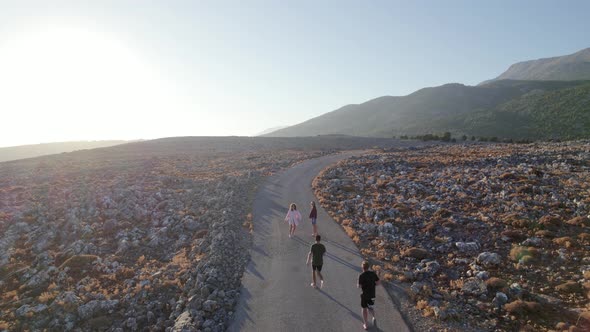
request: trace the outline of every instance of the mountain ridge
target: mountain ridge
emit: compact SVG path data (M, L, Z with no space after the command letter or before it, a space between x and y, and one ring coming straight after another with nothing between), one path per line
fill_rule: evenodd
M534 113L535 109L528 109L528 113L521 115L520 110L529 106L524 104L531 103L544 112L546 121L565 124L567 119L559 119L558 107L574 107L575 112L561 112L580 119L585 119L586 112L590 113L590 106L581 95L588 89L590 95L590 47L575 53L565 56L526 61L512 65L512 73L521 72L522 77L545 69L549 71L547 77L567 64L576 63L583 67L588 65L588 76L581 80L511 79L494 79L472 86L456 83L449 83L434 87L425 87L404 96L382 96L357 104L349 104L292 126L269 133L263 136L278 137L311 136L337 134L360 136L390 137L401 135L412 136L450 132L454 135L481 136L484 131L486 135L510 138L523 138L521 133L530 133L530 139L565 138L583 138L590 137L590 131L574 129L570 133L565 126L558 127L563 133L553 132L557 127L548 126L551 132L544 133L539 130L529 130L525 121L537 121L530 113ZM515 118L521 127L514 127L512 123L501 123ZM532 92L538 99L523 96ZM566 89L579 86L575 93ZM579 100L560 100L560 98L578 98ZM508 76L510 69L498 77ZM491 116L495 112L502 112L498 117ZM546 100L548 104L544 106L539 100ZM504 128L512 128L514 132L507 132ZM484 122L488 120L492 121L493 126ZM529 71L517 69L527 67ZM544 127L537 122L537 128Z
M527 80L585 80L590 79L590 48L586 48L571 54L567 55L518 62L513 64L504 72L494 79L482 82L484 84L496 80L510 79Z
M428 133L450 132L456 135L480 135L476 130L485 124L473 125L463 129L461 119L466 118L474 119L471 115L480 112L491 112L506 103L532 92L543 94L586 84L590 81L535 81L501 80L492 82L479 86L471 86L455 83L446 84L436 87L423 88L405 96L383 96L358 104L347 105L296 125L276 131L264 136L279 137L310 136L333 134L343 134L373 137L388 137L402 135L422 135ZM520 137L520 135L496 135L488 130L491 136Z

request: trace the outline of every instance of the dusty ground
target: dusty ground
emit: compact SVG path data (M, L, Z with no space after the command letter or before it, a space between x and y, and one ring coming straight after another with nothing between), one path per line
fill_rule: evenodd
M222 331L238 297L239 282L248 257L251 202L255 187L264 177L301 161L344 149L357 149L404 144L392 140L325 137L290 139L228 137L224 138L174 138L128 144L113 147L0 163L0 330L36 329L73 330L163 330L167 328Z
M385 279L391 281L392 294L406 294L407 315L414 323L416 330L528 331L559 330L581 331L589 329L590 251L590 142L574 142L521 145L444 145L426 148L396 149L349 159L324 171L314 182L314 188L322 205L344 228Z

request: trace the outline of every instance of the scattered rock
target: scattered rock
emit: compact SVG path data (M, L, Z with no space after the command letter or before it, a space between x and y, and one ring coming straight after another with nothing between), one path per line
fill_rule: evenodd
M459 252L463 253L468 254L476 253L480 248L480 246L475 242L456 242L455 245L459 251Z
M476 260L478 264L482 265L487 268L494 267L498 267L501 263L502 261L500 256L496 253L487 252L483 252L478 255Z
M507 303L508 299L507 295L501 292L497 292L493 300L492 299L492 304L493 304L498 308L502 307L503 305Z
M403 252L403 256L412 257L420 260L428 257L428 251L422 248L420 248L412 247Z
M464 281L464 283L462 289L463 292L467 294L478 296L483 294L488 290L484 281L478 278L469 278Z

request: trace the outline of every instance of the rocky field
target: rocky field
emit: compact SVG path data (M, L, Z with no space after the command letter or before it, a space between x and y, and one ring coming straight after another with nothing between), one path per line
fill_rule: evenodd
M461 331L590 331L590 141L566 143L544 143L525 145L447 145L431 147L390 149L346 160L323 171L314 181L314 189L322 205L355 241L364 255L390 284L403 288L412 307L408 314L417 331L438 330Z
M249 256L251 217L249 213L256 185L265 176L301 161L341 149L356 149L398 144L391 140L320 137L303 139L243 138L181 138L156 140L31 159L0 163L0 330L163 331L224 330L239 295L240 279Z

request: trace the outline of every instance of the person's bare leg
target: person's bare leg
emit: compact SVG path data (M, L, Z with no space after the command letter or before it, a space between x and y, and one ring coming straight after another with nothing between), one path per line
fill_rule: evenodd
M312 267L312 286L315 287L316 285L316 279L315 272Z
M362 308L363 324L366 330L367 323L368 309L366 308Z
M323 276L320 271L317 271L317 273L320 279L320 288L324 287L323 286L324 279Z
M315 224L314 223L313 228L314 236L317 236L318 234L317 229L317 225Z
M293 230L292 235L294 236L295 231L297 226L294 224L293 226Z
M374 308L370 307L369 306L368 310L371 314L373 323L375 323L376 320Z

